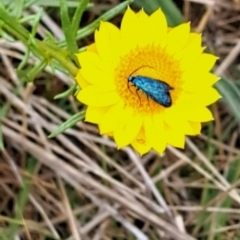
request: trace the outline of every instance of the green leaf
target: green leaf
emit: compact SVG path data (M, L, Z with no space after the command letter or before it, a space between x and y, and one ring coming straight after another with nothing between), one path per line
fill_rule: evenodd
M33 21L32 32L31 30L32 36L36 37L35 36L37 32L38 27L43 13L43 9L41 8L39 12L36 14L35 15L35 19Z
M20 18L22 15L24 8L24 1L26 0L19 0L14 2L14 6L12 11L12 15L17 18Z
M4 150L4 146L3 137L2 128L1 119L6 116L10 106L10 102L6 102L8 103L6 104L5 105L0 107L0 151Z
M77 84L75 84L77 83L73 84L70 88L63 92L55 96L54 99L60 99L68 97L68 96L74 92L75 92L75 91L77 88Z
M55 137L60 134L64 132L68 129L75 125L78 122L83 120L85 116L85 111L84 111L77 113L72 116L66 121L60 125L57 129L52 132L48 137L51 138Z
M28 34L29 34L27 30L20 24L19 23L14 17L10 16L8 12L3 8L0 7L0 19L4 20L2 21L10 28L8 28L9 30L12 29L16 30L16 34L18 34L18 39L24 42L23 38L24 39L28 39Z
M28 62L30 54L30 46L35 44L35 42L34 38L37 32L37 29L43 12L41 8L40 10L36 15L35 13L35 17L31 20L33 20L33 24L31 34L29 35L29 39L27 43L28 45L28 47L25 54L23 59L21 63L19 64L18 69L19 70L23 69ZM22 22L21 20L20 22Z
M240 113L239 109L240 99L240 93L239 89L234 82L222 78L221 80L216 83L216 87L222 96L223 98L222 100L227 104L233 113L236 118L240 121Z
M225 175L226 175L226 178L230 184L233 184L237 182L235 181L238 181L240 174L240 159L238 158L237 158L230 162L229 167ZM229 218L229 215L230 214L218 212L216 218L216 228L218 228L218 229L226 226L228 224L226 224ZM221 208L231 208L233 201L230 197L226 196L220 207ZM222 233L218 233L217 235L216 233L215 239L219 240L224 238L222 235Z
M29 174L24 175L23 177L21 187L18 196L16 196L15 203L15 214L14 219L17 220L21 221L23 219L23 215L26 204L31 190L32 184L31 182L32 180L30 176L32 175L38 163L36 159L32 158L28 158L26 162L27 166L25 166L25 171ZM14 237L19 228L19 224L15 222L11 222L13 223L9 226L9 239L14 239Z
M69 16L68 9L67 0L60 0L60 11L62 27L64 32L67 44L67 46L69 50L71 58L77 63L77 60L75 55L78 51L77 42L76 44L75 38Z
M2 129L2 125L0 122L0 151L3 151L4 149L3 136Z
M48 64L48 62L44 60L42 60L39 64L35 66L28 71L20 69L17 69L16 71L18 75L21 79L22 80L26 82L33 82L36 77Z
M79 30L78 30L76 38L78 39L76 40L82 39L90 35L99 27L100 21L106 21L114 17L120 13L125 9L126 9L129 4L133 2L133 0L129 0L120 4L103 14L97 19L90 24L83 28ZM59 41L59 46L62 47L66 47L66 42L64 41Z
M72 25L73 35L75 36L77 32L79 25L81 21L82 15L85 10L86 9L89 2L89 0L81 0L81 1L76 10L75 11L72 21Z
M26 7L29 7L34 4L41 6L52 7L60 7L60 1L58 0L33 0L29 1L26 5ZM68 0L67 2L68 8L77 8L79 5L79 1L81 0L74 1ZM87 5L87 8L91 7L94 5L91 3ZM13 1L11 0L3 0L6 1Z

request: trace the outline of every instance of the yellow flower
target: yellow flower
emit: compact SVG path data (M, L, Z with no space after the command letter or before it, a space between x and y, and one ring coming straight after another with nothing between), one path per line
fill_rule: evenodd
M219 78L210 72L217 59L214 55L203 53L204 49L201 45L201 35L196 33L190 33L190 23L185 23L173 28L168 28L165 16L160 9L149 16L142 10L136 14L129 7L122 20L120 29L107 22L101 22L100 27L95 33L95 43L89 46L87 51L77 54L81 67L76 79L81 88L77 96L78 100L87 105L86 116L86 121L99 125L100 133L113 137L118 147L121 148L130 144L142 155L152 148L162 154L168 144L180 148L184 147L186 135L198 135L201 130L201 122L213 121L213 116L206 106L210 105L219 99L220 95L212 86ZM141 84L149 77L148 86L152 91L156 91L156 85L152 86L155 78L157 86L162 87L164 83L170 88L159 93L160 98L164 97L172 101L166 105L156 100L156 95L146 91ZM141 78L143 82L136 84L132 80Z

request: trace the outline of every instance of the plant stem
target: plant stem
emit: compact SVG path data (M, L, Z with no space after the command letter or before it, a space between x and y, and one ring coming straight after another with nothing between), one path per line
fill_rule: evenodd
M34 55L39 58L43 57L47 60L48 60L52 58L57 60L72 76L76 76L78 71L78 69L70 59L66 57L66 54L61 51L58 51L49 46L45 43L33 37L30 32L23 27L15 18L11 16L2 8L0 8L0 19L2 22L2 28L4 29L12 35L22 42L29 48L30 48Z

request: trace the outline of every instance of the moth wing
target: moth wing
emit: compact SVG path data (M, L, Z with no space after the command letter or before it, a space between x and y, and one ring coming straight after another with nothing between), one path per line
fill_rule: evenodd
M165 107L170 107L172 103L171 98L169 91L171 88L168 84L162 81L158 80L143 76L136 76L135 78L134 76L133 84L141 90L146 94L152 99Z
M155 80L151 90L147 93L151 99L152 98L155 101L164 106L167 107L171 106L172 102L171 97L169 91L169 90L164 82L159 81Z

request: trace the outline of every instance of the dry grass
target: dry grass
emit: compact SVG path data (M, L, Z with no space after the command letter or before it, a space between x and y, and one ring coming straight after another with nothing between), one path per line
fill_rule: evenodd
M1 66L0 87L0 96L6 110L2 120L2 129L5 147L0 156L0 239L39 240L45 239L84 240L137 239L141 240L168 239L184 240L203 239L240 239L239 227L240 209L240 194L238 186L240 177L239 151L239 126L224 104L219 104L212 107L216 121L206 126L201 136L187 140L186 149L182 151L169 147L165 155L161 156L152 151L141 158L130 147L118 152L113 141L108 138L99 136L96 127L83 122L52 140L47 137L59 124L67 119L81 108L75 101L73 95L63 101L53 101L52 97L73 81L70 77L60 72L53 73L48 67L35 83L22 84L14 70L17 63L22 59L26 49L20 42L10 43L1 38L0 43ZM204 32L205 43L221 57L216 73L225 76L237 79L236 75L239 71L238 56L240 49L239 26L240 20L239 13L240 5L239 1L221 0L184 0L183 11L186 19L191 21L195 31ZM37 33L43 37L49 28L58 40L63 36L61 29L46 12ZM38 61L32 56L29 60L29 67ZM51 88L50 92L45 86L47 82ZM36 5L31 11L39 11Z

